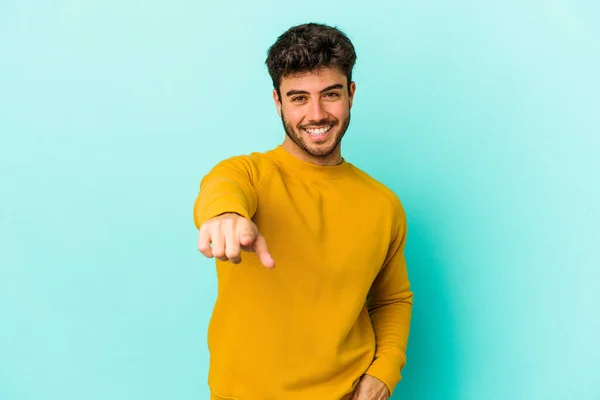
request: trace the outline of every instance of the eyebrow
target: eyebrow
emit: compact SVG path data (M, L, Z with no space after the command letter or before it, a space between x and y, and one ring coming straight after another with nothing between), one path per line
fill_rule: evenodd
M342 84L335 84L327 87L321 90L320 93L322 93L335 89L341 89L345 86ZM288 97L293 95L304 94L309 94L309 92L300 90L291 90L286 93L287 98Z

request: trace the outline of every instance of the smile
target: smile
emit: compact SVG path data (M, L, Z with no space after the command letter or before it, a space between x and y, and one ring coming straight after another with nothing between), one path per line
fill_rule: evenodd
M324 136L332 127L332 125L323 127L315 128L303 128L306 132L312 136Z

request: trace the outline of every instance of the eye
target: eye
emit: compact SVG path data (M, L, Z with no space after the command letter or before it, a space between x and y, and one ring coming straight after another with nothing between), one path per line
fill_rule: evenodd
M306 96L296 96L291 99L291 101L296 103L300 103L306 100Z
M325 94L325 97L332 99L337 98L339 97L339 93L335 92L330 92Z

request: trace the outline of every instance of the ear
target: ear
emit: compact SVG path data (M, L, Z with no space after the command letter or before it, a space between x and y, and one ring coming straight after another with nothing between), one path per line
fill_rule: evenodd
M273 89L273 98L279 115L281 118L281 109L282 105L278 95L276 89Z
M349 108L352 108L354 94L356 89L356 86L354 81L351 81L349 87Z

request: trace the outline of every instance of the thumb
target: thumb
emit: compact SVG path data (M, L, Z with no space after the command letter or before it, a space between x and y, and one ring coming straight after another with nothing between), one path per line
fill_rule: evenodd
M252 250L257 254L262 264L267 268L271 268L275 267L275 262L272 256L268 250L267 244L265 238L259 233L258 233L254 242L252 246Z
M258 234L258 230L254 224L250 223L248 224L242 224L239 228L240 246L246 251L251 251L250 249L254 240Z
M240 245L243 247L250 247L255 240L257 233L258 232L254 232L252 229L248 228L243 230L240 234L239 239L240 237Z
M361 378L350 400L359 400L363 397L362 394L363 382L363 378Z

